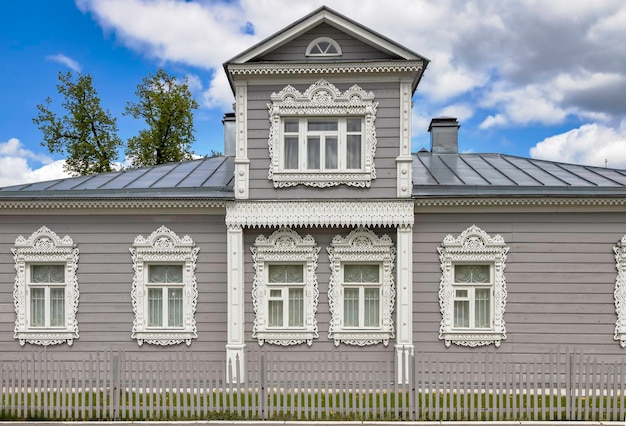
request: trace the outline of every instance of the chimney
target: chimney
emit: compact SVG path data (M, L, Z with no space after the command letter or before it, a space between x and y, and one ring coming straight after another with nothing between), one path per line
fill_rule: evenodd
M235 112L225 114L222 121L224 129L224 156L236 156L236 121Z
M460 127L456 118L448 117L438 117L432 119L428 130L431 134L431 152L434 154L458 154L458 130Z

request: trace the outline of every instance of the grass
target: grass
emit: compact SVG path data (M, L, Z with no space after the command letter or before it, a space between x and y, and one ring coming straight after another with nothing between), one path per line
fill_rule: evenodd
M139 392L126 390L116 393L109 391L80 390L76 391L43 391L3 393L0 406L0 420L197 420L201 419L210 420L264 419L271 420L387 420L458 421L479 420L488 421L567 420L567 397L554 394L505 394L477 392L416 392L413 397L414 405L409 402L410 392L365 391L341 392L325 391L275 390L262 397L255 391L211 391L194 393L188 392ZM617 397L602 396L588 397L572 397L573 417L568 420L620 421L624 411L624 395Z

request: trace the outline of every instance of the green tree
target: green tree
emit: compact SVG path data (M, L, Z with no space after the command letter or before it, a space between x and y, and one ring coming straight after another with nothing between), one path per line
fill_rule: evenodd
M127 143L126 156L132 160L133 166L138 167L149 166L192 159L191 145L194 140L193 111L199 107L198 103L194 100L188 87L186 77L182 82L159 67L155 75L150 74L142 79L136 90L137 102L128 102L126 107L125 114L144 119L149 127L140 131L138 135L129 139Z
M78 74L76 78L69 72L65 73L59 72L57 88L58 94L64 97L62 105L66 115L59 116L51 110L52 99L48 96L45 103L37 105L38 115L32 120L43 133L42 146L46 146L51 153L64 153L66 157L64 169L69 173L76 176L97 173L109 172L113 170L112 165L118 158L118 148L122 146L122 141L117 135L116 119L111 116L108 110L103 110L100 104L100 99L92 84L92 77L88 74Z

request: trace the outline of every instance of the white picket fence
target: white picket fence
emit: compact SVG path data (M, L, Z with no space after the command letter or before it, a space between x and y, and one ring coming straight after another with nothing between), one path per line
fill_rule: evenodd
M396 382L398 365L391 361L355 361L338 351L308 359L287 362L282 356L270 353L250 354L246 368L246 382L235 384L225 379L242 367L238 361L230 365L202 360L202 354L182 350L174 353L164 362L148 362L138 355L121 352L101 352L80 360L66 360L45 351L27 354L19 360L0 359L0 419L101 420L229 419L316 420L407 420L430 421L503 420L513 421L547 420L622 421L625 417L626 366L624 362L606 363L580 353L560 352L544 355L530 362L518 362L511 356L491 350L483 351L451 361L443 361L436 355L417 354L410 357L408 368L410 380L405 383Z

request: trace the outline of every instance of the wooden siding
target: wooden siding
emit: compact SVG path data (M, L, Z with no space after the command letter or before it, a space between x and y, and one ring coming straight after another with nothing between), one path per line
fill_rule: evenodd
M245 232L244 242L246 255L245 262L246 279L245 302L246 342L248 352L276 353L288 359L301 360L303 356L321 356L333 352L340 352L348 355L352 361L367 360L386 360L393 361L395 352L394 345L395 339L391 340L386 348L382 343L365 347L359 347L342 343L338 347L334 346L334 341L328 338L330 315L328 300L328 290L330 278L330 265L327 249L330 245L335 235L345 236L351 232L352 228L337 228L333 229L295 229L302 236L309 234L313 236L317 245L320 249L316 273L319 287L319 297L316 317L318 324L319 337L315 339L310 347L305 344L284 347L265 343L261 348L256 339L252 339L252 329L255 316L253 310L251 293L254 276L254 270L250 248L258 235L270 236L276 229L250 230ZM376 234L380 236L387 234L395 241L396 229L375 229Z
M226 341L226 229L223 215L144 215L3 216L0 231L0 344L5 354L14 353L16 357L26 352L39 351L43 347L26 343L23 347L13 337L15 318L13 295L15 271L11 250L18 235L29 236L44 224L60 236L69 235L80 250L77 274L80 294L77 317L80 337L70 346L65 344L49 346L46 351L64 354L67 359L76 359L99 350L121 350L140 353L148 359L155 359L176 350L185 350L204 353L207 359L223 360ZM199 294L196 316L198 338L193 340L191 345L158 346L146 344L140 347L130 336L134 317L130 294L134 271L129 249L137 235L148 236L163 224L180 236L189 235L199 248L196 275Z
M626 216L622 213L588 213L417 214L414 227L414 338L416 350L436 354L443 358L476 350L452 345L449 349L437 338L441 316L439 309L438 290L441 273L437 250L446 235L456 236L474 223L490 235L501 234L509 248L505 272L508 295L504 317L508 337L497 351L523 360L561 348L568 348L598 356L602 359L614 360L624 356L624 351L613 337L616 318L614 299L616 271L613 247L626 232Z
M327 81L336 85L341 91L345 91L355 83L360 85L364 90L373 91L379 104L375 123L377 140L377 145L374 161L377 177L372 181L371 188L355 188L344 185L327 188L314 188L302 185L294 187L274 189L273 182L268 179L269 165L269 154L268 145L270 124L267 105L272 92L280 92L288 83L277 85L252 85L248 87L248 157L250 161L250 199L337 199L392 198L396 196L396 158L399 154L400 111L399 90L399 83L360 83L356 81L351 83L335 82L332 77L326 76ZM320 78L315 77L307 84L291 84L302 92Z
M257 59L256 61L261 62L294 61L300 62L305 61L327 61L337 59L344 61L379 60L398 59L398 58L385 53L327 24L321 24L306 33L296 38L288 43ZM333 39L340 45L342 52L342 56L338 57L311 57L305 56L306 49L310 42L319 37L329 37Z

